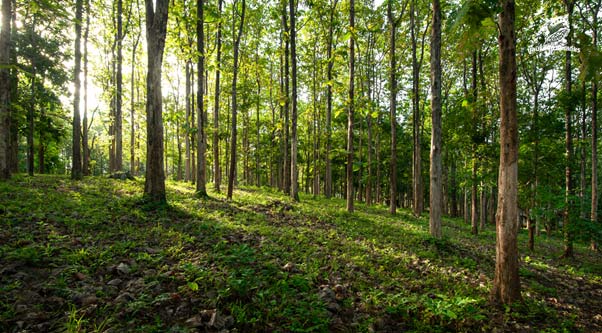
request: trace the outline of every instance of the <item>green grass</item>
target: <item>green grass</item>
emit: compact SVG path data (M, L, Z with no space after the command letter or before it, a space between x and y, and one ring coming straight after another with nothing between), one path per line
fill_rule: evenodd
M534 253L526 250L526 233L519 236L522 259L521 274L524 302L508 308L497 308L487 301L493 275L495 234L491 224L476 237L470 235L470 226L459 220L444 219L443 240L432 239L428 234L428 216L416 218L404 209L392 217L384 207L356 204L356 214L345 213L343 200L302 196L298 204L273 189L245 188L235 191L234 200L228 202L222 194L210 192L210 198L198 199L191 184L168 182L168 206L153 206L142 201L143 182L90 178L76 183L62 176L17 176L0 186L0 270L6 270L0 277L0 331L11 331L19 325L36 330L79 332L125 331L136 332L191 332L198 329L190 320L196 317L198 326L209 331L225 329L241 332L415 331L434 332L489 330L589 331L602 328L602 324L593 319L602 302L589 294L601 290L601 255L589 251L586 244L576 244L577 259L570 261L558 259L562 246L560 237L538 237ZM127 264L127 273L119 272L118 265ZM217 311L212 325L210 314ZM587 298L588 304L577 302Z

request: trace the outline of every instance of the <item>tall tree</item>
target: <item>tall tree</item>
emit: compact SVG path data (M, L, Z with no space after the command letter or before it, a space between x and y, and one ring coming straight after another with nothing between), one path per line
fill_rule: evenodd
M407 0L404 4L401 14L395 19L393 15L393 0L388 0L387 5L387 15L389 30L389 90L390 88L389 105L391 133L390 152L391 150L389 179L390 185L390 199L389 212L395 215L397 206L397 116L396 112L397 106L397 84L396 43L396 30L405 11Z
M237 88L236 90L239 66L239 48L241 37L243 32L245 15L246 0L242 0L242 6L239 25L233 48L233 70L231 99L232 107L231 105L232 113L231 126L230 163L228 184L227 197L228 199L232 199L233 190L236 173L236 169L237 125ZM234 9L235 9L238 2L234 2Z
M412 170L413 178L413 212L417 217L422 213L424 202L423 196L421 146L421 122L419 88L419 74L420 70L417 55L416 17L416 0L411 0L410 7L410 32L412 55L412 83L413 135L413 166Z
M205 65L204 32L204 0L197 0L197 22L196 26L197 34L197 93L197 142L198 147L197 162L197 170L196 189L197 195L204 197L207 196L206 187L206 134L205 136L206 118L204 108Z
M75 34L75 55L74 78L74 96L73 133L73 139L72 148L73 146L72 161L71 178L78 180L82 178L81 141L80 103L80 90L81 52L81 45L83 0L76 0Z
M325 186L324 193L327 198L332 197L332 159L331 155L332 143L332 111L333 89L333 69L334 61L333 57L334 31L334 16L336 12L337 0L331 0L331 4L329 12L328 40L327 43L327 100L326 123L326 149L325 154L326 158L325 171Z
M429 222L430 232L433 237L441 238L441 219L443 203L442 157L441 159L442 143L442 132L441 116L442 112L441 97L441 9L439 0L432 0L432 10L433 14L432 19L431 44L431 99L432 129L431 138L430 167L430 211Z
M135 97L136 87L136 58L138 46L140 41L142 25L141 24L141 16L140 11L139 4L138 0L136 0L136 6L138 19L137 21L139 29L136 34L132 48L131 78L130 105L130 171L133 176L137 174L135 149L136 141L135 134L136 134L135 111L136 101Z
M163 140L162 99L161 78L163 54L165 43L169 6L169 0L145 0L146 8L146 21L147 55L148 58L146 87L147 91L146 109L147 123L147 150L146 169L145 188L144 192L148 199L154 202L166 202L165 185L165 174L163 160Z
M354 188L353 183L353 128L354 106L354 95L355 51L355 4L354 0L350 0L349 17L349 28L352 36L349 39L349 85L348 106L347 129L347 155L346 178L347 185L346 194L346 207L348 212L354 212L353 195Z
M499 33L498 37L499 49L499 66L500 110L501 117L500 128L500 163L498 181L499 186L498 195L498 205L496 227L496 255L495 276L491 294L494 301L505 304L509 304L520 299L519 262L517 241L518 229L518 126L516 104L516 84L517 78L515 33L514 29L515 15L515 5L514 0L501 0L500 3L502 11L499 15Z
M83 64L84 86L84 106L82 124L82 172L84 176L90 175L90 158L89 139L88 116L88 102L89 98L88 93L88 42L90 22L90 1L86 0L85 4L86 18L86 23L84 31L84 49L83 58L84 66Z
M11 87L9 66L11 58L10 56L11 32L11 24L12 0L2 0L2 18L0 36L0 179L2 180L10 178L10 167L9 163L10 155L9 145L10 139L10 99Z
M572 176L572 155L573 151L572 136L572 113L573 105L571 96L572 92L572 69L571 50L565 51L565 99L564 104L565 112L565 134L566 140L565 153L566 157L565 176L565 208L563 220L564 235L565 239L563 257L573 257L573 235L571 219L573 202L572 197L574 190ZM574 7L574 0L563 0L566 8L568 18L569 30L566 41L568 47L572 47L572 36L573 30L572 19L572 15Z
M117 66L115 75L116 77L115 104L114 135L115 159L112 171L121 171L123 167L122 129L123 125L122 104L123 86L123 73L122 69L123 65L123 0L117 0L117 26L116 37L117 57L116 66Z
M291 100L291 166L291 175L291 196L295 201L299 201L298 188L299 187L298 180L298 171L297 160L298 156L297 145L298 141L297 128L297 63L296 40L296 9L295 0L289 0L289 5L290 21L289 30L291 53L291 65L292 75L291 79L292 83Z
M214 98L213 121L213 159L214 165L213 169L214 177L214 186L216 192L220 192L221 179L221 175L219 159L219 120L220 98L220 86L221 64L221 32L222 22L221 17L223 0L218 0L218 16L220 17L217 24L216 41L216 57L215 90Z

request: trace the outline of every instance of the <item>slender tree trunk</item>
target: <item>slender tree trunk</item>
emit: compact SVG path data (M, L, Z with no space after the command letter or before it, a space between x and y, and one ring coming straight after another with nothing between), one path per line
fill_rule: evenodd
M288 33L285 33L285 38L284 61L285 59L284 74L285 99L284 114L285 117L284 122L284 169L283 173L284 191L287 194L291 195L291 166L290 159L291 161L290 148L290 127L289 123L290 107L290 70L289 63L290 59L289 55L290 47L290 31L287 17L286 2L283 2L283 29Z
M221 181L221 173L219 159L220 154L219 149L219 122L220 100L220 86L221 64L221 19L217 24L216 47L216 63L215 86L213 121L213 142L214 176L214 187L216 192L220 193ZM218 0L218 14L221 18L223 0Z
M325 171L325 177L324 181L325 185L324 194L329 199L332 195L333 184L332 183L332 159L331 155L332 143L332 113L333 85L333 66L334 62L333 55L333 49L334 19L334 15L336 11L337 0L332 0L330 11L329 28L328 32L327 53L327 99L326 122L326 149L325 154L326 158Z
M232 106L231 139L230 168L229 173L227 197L228 199L232 199L233 189L236 173L236 150L237 130L236 126L237 110L237 103L236 101L237 93L236 89L238 73L239 51L239 47L244 25L246 2L246 0L242 0L242 9L240 17L240 21L234 45L233 73L232 86Z
M75 36L75 55L74 78L74 106L73 129L73 144L72 163L71 178L77 180L82 179L81 143L80 102L80 84L81 50L81 36L82 22L83 0L76 0Z
M205 52L204 45L205 41L204 30L204 0L197 0L197 21L196 25L197 37L197 51L198 55L197 62L197 144L198 146L197 163L196 192L198 196L207 197L206 184L206 137L205 132L206 124L206 120L204 108L205 60Z
M192 85L191 76L193 69L192 61L190 59L186 61L185 68L185 126L186 130L185 135L185 181L191 181L191 139L190 141L192 131L190 130L193 124L191 123L192 103L191 97L192 93Z
M430 209L429 222L430 232L433 237L440 238L442 233L441 230L441 219L443 203L442 159L441 155L442 147L442 132L441 116L442 112L441 101L441 9L439 0L433 0L432 5L433 16L432 20L431 43L431 103L432 125L431 139L430 168Z
M491 293L492 299L496 302L507 304L520 300L519 262L517 241L518 227L517 221L518 213L518 125L516 107L516 54L514 29L515 13L515 5L513 0L500 0L502 11L499 16L499 33L498 37L500 54L499 66L500 106L501 119L500 126L500 155L498 208L496 228L496 255L495 276Z
M12 108L8 108L8 113L10 125L8 129L8 165L9 173L17 173L19 168L18 151L19 153L19 121L18 112ZM18 35L17 20L16 0L12 0L11 32L10 54L9 57L12 64L18 65L18 61L16 49ZM10 74L10 100L16 100L18 97L19 83L18 69L15 65ZM4 30L9 30L9 28L1 28Z
M390 168L389 172L390 200L389 211L392 215L396 213L397 203L397 133L396 135L397 123L396 109L397 101L397 82L396 73L397 69L396 60L396 32L397 26L392 13L392 0L388 0L387 4L387 8L389 31L389 77L390 95L389 99L390 107L391 144L390 147Z
M162 101L161 86L161 78L163 54L165 42L169 5L169 0L145 0L146 8L146 29L148 61L147 66L147 98L146 102L147 124L147 152L146 165L145 194L152 202L166 202L165 183L165 172L163 164L163 139ZM153 2L157 3L153 7Z
M411 0L410 19L410 29L412 49L412 70L413 76L412 85L413 127L413 211L415 216L420 216L423 210L422 168L421 167L421 118L419 104L419 68L417 58L417 40L415 31L416 27L415 13L416 11L415 4L415 0Z
M8 143L10 142L10 97L11 89L9 65L11 61L11 57L10 53L11 47L11 24L12 0L2 0L2 18L0 34L0 180L4 180L9 179L11 175L10 168L10 151Z
M319 193L319 178L318 165L317 165L319 156L318 155L318 147L319 145L318 140L319 134L316 128L318 126L319 120L317 106L317 39L313 43L312 62L312 67L313 71L312 80L312 103L313 101L312 109L313 112L312 117L312 127L313 135L312 139L313 143L312 156L313 164L312 177L313 181L312 192L314 199Z
M479 130L477 125L478 119L477 102L478 98L477 75L477 52L475 49L472 54L472 83L471 87L472 95L472 132L473 136L472 141L472 156L471 187L471 232L474 236L478 234L478 213L477 198L478 194L477 183L477 171L478 167L477 163L478 159L477 154L478 144L476 140Z
M85 4L86 18L86 24L84 32L84 49L83 58L84 66L83 64L84 80L84 107L82 127L82 172L83 176L90 176L90 152L88 140L89 133L88 122L88 48L88 42L90 19L90 5L89 0L86 0Z
M122 67L123 59L122 51L123 31L123 22L122 18L123 14L123 0L117 0L117 34L116 38L117 46L116 92L115 101L116 106L115 109L115 159L114 171L121 171L123 168L122 129L123 120L122 109L123 81Z
M290 20L290 36L292 71L292 84L291 99L292 103L291 116L291 196L295 201L299 201L298 188L299 187L298 180L298 164L297 166L298 151L297 116L297 64L296 41L296 9L295 0L289 0Z
M28 125L27 130L27 168L29 177L34 175L34 120L36 103L35 99L36 89L36 71L35 64L32 60L32 66L33 70L31 74L31 100L29 109L27 113L27 121ZM36 21L34 17L34 26Z
M347 131L347 154L346 177L347 186L346 193L347 198L346 201L346 207L348 212L354 212L353 196L354 192L353 179L353 128L354 106L354 83L355 61L355 48L354 35L349 40L349 83L348 108ZM354 0L350 0L349 19L352 36L355 32L355 5Z
M565 124L566 146L565 155L566 153L565 182L565 207L563 223L565 241L563 256L566 258L573 257L573 236L571 218L573 202L571 197L574 193L572 178L572 133L572 122L571 120L573 108L571 102L566 102L565 109ZM572 75L571 52L566 50L565 57L565 91L569 97L572 93ZM572 15L574 4L574 0L563 0L567 10L569 25L569 32L567 36L567 47L572 46Z
M597 171L598 165L597 161L598 157L597 151L598 139L597 104L598 86L598 82L596 78L593 79L591 88L592 94L592 106L591 104L592 112L592 139L591 158L592 162L591 171L591 211L590 218L593 225L598 224L598 216L597 212L598 206L598 178ZM593 46L597 49L597 22L594 22L593 37ZM591 245L592 250L596 250L598 246L596 242L592 238Z

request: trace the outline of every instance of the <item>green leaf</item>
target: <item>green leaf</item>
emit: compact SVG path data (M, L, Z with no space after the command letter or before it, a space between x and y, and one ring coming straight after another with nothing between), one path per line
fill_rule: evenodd
M190 289L191 290L195 292L199 290L199 287L197 283L195 282L188 282L187 285Z

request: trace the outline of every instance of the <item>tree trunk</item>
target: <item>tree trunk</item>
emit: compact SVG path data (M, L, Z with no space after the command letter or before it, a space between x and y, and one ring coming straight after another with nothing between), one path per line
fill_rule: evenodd
M215 88L213 118L213 144L214 180L214 187L216 192L220 193L221 181L221 173L219 159L220 154L219 151L219 121L220 99L220 86L221 64L221 20L219 20L217 25L216 46L216 63ZM223 0L218 0L218 14L221 18Z
M234 53L233 66L232 93L231 92L232 99L232 103L231 140L230 166L228 184L227 198L232 200L233 189L236 173L236 150L237 130L236 126L237 110L237 104L236 100L237 94L236 88L238 72L239 52L239 47L244 25L246 3L246 0L242 0L242 8L238 30L233 49Z
M598 159L597 148L598 137L597 112L598 80L594 77L591 88L592 94L592 121L591 158L592 162L591 171L591 211L590 218L593 225L598 224L598 216L597 212L598 206L598 190L597 159ZM597 46L597 23L594 21L593 38L593 45L595 49ZM592 250L597 250L597 243L592 238L591 245Z
M572 103L567 101L565 107L565 124L566 146L565 152L566 156L565 179L565 208L563 221L564 237L564 248L563 257L568 258L573 256L573 236L571 218L573 203L571 197L574 193L572 178L572 169L571 165L572 161L572 123L571 119L572 115ZM572 76L571 51L565 51L565 90L568 98L572 92ZM574 0L563 0L567 10L569 25L569 32L567 36L567 47L572 47L572 15L574 4Z
M417 40L415 32L416 27L415 12L415 0L411 0L410 19L410 28L412 51L412 96L413 118L413 203L413 212L415 216L420 216L423 210L423 196L421 168L421 118L419 106L419 70L417 58Z
M82 22L83 0L76 0L75 36L75 44L74 87L74 106L73 129L73 139L72 148L73 146L72 163L71 178L75 180L82 179L81 141L80 104L80 78L81 56L81 36Z
M204 0L197 0L197 21L196 25L197 37L197 120L197 146L198 144L197 161L196 194L202 197L207 197L206 184L206 137L205 133L206 121L204 106L205 63L205 52L204 45L205 41L204 30Z
M331 155L332 143L332 110L333 88L332 90L333 82L333 63L334 65L333 52L334 16L336 10L337 0L332 0L330 11L329 28L328 32L327 53L327 99L326 122L326 148L325 155L326 159L325 170L325 176L324 183L325 183L324 194L329 199L332 195L333 184L332 183L332 159Z
M292 84L291 99L292 103L291 116L291 190L291 196L295 201L299 201L298 188L299 187L298 180L298 167L297 163L298 153L297 115L297 69L296 36L296 11L295 0L289 0L290 22L290 36L292 71Z
M116 92L115 109L115 126L114 130L115 140L115 160L114 171L121 171L123 167L122 130L123 119L122 112L123 75L122 70L123 57L122 53L123 29L123 22L122 18L123 14L123 0L117 0L117 34L116 38L117 46Z
M479 130L477 124L478 120L477 101L478 97L477 76L477 51L475 50L472 54L472 83L471 87L472 95L472 158L471 185L471 232L474 236L478 234L478 216L477 197L478 193L477 184L477 170L478 168L477 163L478 159L477 155L478 145L477 139Z
M84 107L82 127L82 176L90 176L90 152L88 140L89 135L88 120L87 116L88 112L88 42L90 19L90 5L89 0L86 0L85 4L86 18L86 24L84 32L84 49L83 58L84 66L83 64L84 80Z
M346 193L346 207L348 212L354 212L353 197L354 192L353 181L353 128L354 106L354 88L355 54L355 50L354 35L349 40L349 83L348 108L347 131L347 154L346 177L347 186ZM352 35L355 33L355 7L354 0L350 0L349 19L350 24L349 28Z
M11 61L11 57L10 53L11 47L11 24L12 0L2 0L2 18L0 34L0 180L10 179L10 150L8 144L10 140L10 105L11 87L9 65Z
M441 117L442 113L441 100L441 9L439 0L433 0L432 5L433 16L432 20L431 43L431 105L432 123L431 142L430 165L430 211L429 222L430 232L433 237L441 238L441 219L443 203L442 161L441 155L442 145L442 130Z
M8 139L8 168L10 174L18 172L19 162L18 158L19 146L19 124L20 118L16 110L8 108L8 113L10 125L8 129L9 136ZM16 48L18 38L16 0L12 0L11 32L10 54L9 56L11 63L16 65L18 64ZM18 97L19 78L18 73L19 69L15 66L10 73L10 100L16 100ZM9 28L1 28L4 30L9 30Z
M516 56L514 27L515 15L515 5L513 0L501 0L502 11L499 16L499 34L498 38L500 54L499 65L500 107L501 118L500 127L500 156L498 206L496 229L496 255L495 276L491 293L493 301L505 304L509 304L520 299L519 262L517 241L518 227L517 221L518 215L518 185L518 125L516 107Z
M165 172L163 164L163 139L162 101L161 84L162 61L165 43L169 4L169 0L145 0L146 8L146 29L148 61L147 66L147 98L146 102L147 124L147 147L146 170L145 188L144 192L150 201L157 202L166 202L165 183ZM153 10L153 2L156 2L155 8Z
M390 196L389 211L392 215L396 213L397 203L397 136L396 132L397 124L396 114L397 96L397 82L396 73L397 69L395 51L396 53L396 32L397 26L392 13L392 0L388 0L387 7L388 22L389 28L389 75L390 97L389 101L391 134L390 157L389 188Z

